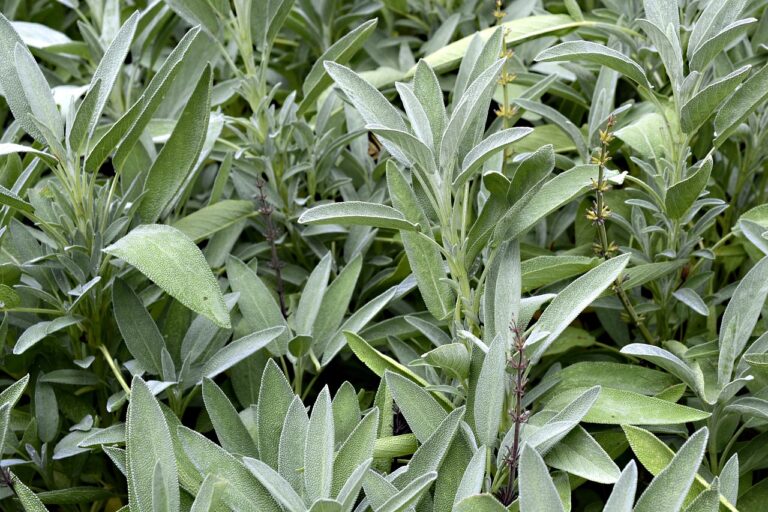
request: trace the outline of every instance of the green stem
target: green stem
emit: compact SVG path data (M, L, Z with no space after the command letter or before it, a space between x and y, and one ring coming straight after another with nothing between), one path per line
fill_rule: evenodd
M120 371L117 367L109 351L104 344L100 343L98 346L99 350L101 351L105 358L107 363L111 369L116 378L127 395L130 396L131 391L130 387L124 379Z

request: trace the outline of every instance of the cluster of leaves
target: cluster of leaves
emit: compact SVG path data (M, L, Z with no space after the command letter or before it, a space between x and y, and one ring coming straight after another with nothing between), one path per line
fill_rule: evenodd
M0 0L0 445L0 509L12 511L255 512L762 511L768 499L768 324L763 314L768 293L768 90L768 0L354 0Z

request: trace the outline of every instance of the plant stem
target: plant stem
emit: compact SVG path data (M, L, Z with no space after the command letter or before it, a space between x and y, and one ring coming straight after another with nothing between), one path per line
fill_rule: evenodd
M98 346L99 350L103 353L107 363L121 386L127 395L130 396L130 387L124 379L119 369L115 364L113 359L109 351L104 344L100 343Z
M609 187L605 180L605 167L610 158L608 146L614 136L610 132L614 122L610 117L605 131L600 131L601 144L599 156L593 159L598 166L598 178L594 186L596 197L594 207L588 210L587 217L596 226L599 240L597 252L607 261L618 248L608 240L607 232L605 224L610 215L610 211L605 202L604 193ZM656 341L635 309L621 282L620 276L614 284L615 291L630 319L637 327L645 341L650 344L655 345Z
M520 438L522 425L528 420L528 412L523 407L523 401L527 379L526 374L529 362L524 353L525 339L517 324L513 322L510 326L513 336L514 348L516 352L510 360L509 365L514 371L514 378L513 391L515 400L514 407L510 414L513 424L514 431L512 447L506 455L505 462L508 468L509 476L507 483L500 496L504 505L509 505L514 499L516 494L515 483L519 463L521 443Z
M280 307L283 318L287 318L287 310L285 300L284 284L281 273L282 264L279 259L276 242L278 234L273 222L272 215L273 210L267 201L264 190L266 183L260 177L256 184L259 191L259 200L261 204L259 211L264 217L266 226L265 237L270 246L271 257L270 266L275 271L276 277L276 284Z

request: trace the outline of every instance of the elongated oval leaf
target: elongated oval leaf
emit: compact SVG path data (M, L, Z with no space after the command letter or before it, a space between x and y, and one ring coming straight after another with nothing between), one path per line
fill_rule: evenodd
M126 451L129 488L129 497L132 497L131 506L142 512L153 512L153 472L157 464L161 469L161 483L171 511L180 510L177 466L169 429L160 406L148 386L139 377L135 377L131 387L131 397L127 414Z
M169 138L158 155L148 173L145 185L145 194L139 207L139 215L147 223L155 222L170 203L197 162L206 137L210 115L210 101L212 82L211 70L208 66L201 76Z
M571 41L559 44L540 53L535 60L541 62L564 61L586 61L606 66L617 71L638 84L648 89L653 88L640 65L620 52L603 45L586 41Z
M766 65L746 81L719 109L714 121L715 131L715 146L721 145L753 111L763 104L768 98L768 65Z
M583 418L583 422L603 424L626 425L671 425L703 420L711 415L707 412L657 398L643 395L629 391L609 388L603 388L594 404ZM583 389L574 388L563 392L549 402L548 407L556 408L565 404L581 393Z
M131 354L146 370L158 375L162 373L161 353L165 345L165 340L157 326L137 295L133 291L122 279L116 279L113 284L112 293L114 314L121 334Z
M309 109L320 94L324 90L332 83L332 79L328 74L324 65L326 61L331 61L342 65L347 63L362 46L375 30L378 20L374 19L365 22L339 39L325 51L315 63L304 81L302 88L304 95L299 108L299 114Z
M505 336L497 335L492 342L488 352L485 356L475 389L474 414L474 419L476 427L476 433L480 444L491 446L495 445L498 433L505 396L505 384L507 356L506 351L507 345Z
M139 270L167 293L192 310L208 318L221 327L230 328L229 313L224 302L219 286L199 248L182 232L171 226L155 225L140 225L103 251L125 261Z
M629 260L629 254L610 259L577 279L560 292L546 309L537 322L529 339L536 339L538 333L546 333L546 337L534 346L533 360L537 360L565 329L578 315L584 309L617 279L626 266Z
M542 458L534 448L527 444L523 446L520 462L520 509L529 512L564 512L563 506L554 483Z
M679 510L682 506L689 489L693 482L705 450L709 430L703 428L692 435L677 453L667 467L658 474L637 501L635 512L655 512L666 507L672 510Z
M403 214L391 207L381 204L356 201L346 201L341 203L333 203L316 206L304 212L299 219L299 223L310 224L324 224L361 225L410 231L416 231L419 227L404 218Z
M454 293L446 281L447 276L444 261L437 245L414 233L404 232L401 235L411 268L415 274L419 289L430 313L438 319L443 319L449 316L454 309L455 301ZM426 228L429 224L427 217L419 204L417 197L396 165L390 161L387 165L387 182L392 203L403 215L407 221L422 226Z
M181 231L191 239L196 242L206 239L242 220L254 215L253 203L249 201L228 199L205 207L176 221L172 226Z

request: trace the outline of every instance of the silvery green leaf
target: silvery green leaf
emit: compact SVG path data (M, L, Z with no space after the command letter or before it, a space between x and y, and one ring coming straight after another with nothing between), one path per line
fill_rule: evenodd
M506 340L510 340L510 328L512 322L520 323L520 301L522 283L519 242L515 240L504 242L499 246L489 267L483 297L483 306L485 326L485 336L493 340L498 335Z
M687 134L693 134L717 111L720 105L746 78L752 66L746 65L713 82L700 91L684 104L681 110L681 127Z
M405 219L402 213L386 205L356 201L346 201L342 202L318 205L304 212L297 222L307 224L329 224L352 225L361 225L410 231L416 231L418 227Z
M444 370L454 377L460 380L468 377L470 365L470 355L465 345L458 343L450 343L438 347L422 355L423 361L429 365Z
M423 107L429 121L432 132L433 148L439 148L442 139L444 126L447 122L447 118L442 91L440 84L433 70L425 60L420 60L417 65L413 81L413 93Z
M518 98L513 101L523 109L538 115L549 121L557 126L565 132L575 145L582 160L586 162L589 156L589 151L584 137L578 127L565 116L555 109L536 101Z
M454 505L453 512L504 512L508 510L493 495L486 493L482 493L467 497Z
M656 476L637 501L635 512L652 512L664 509L677 510L681 508L701 462L708 437L708 432L707 428L702 428L690 437L675 455L672 460L661 473Z
M520 475L519 479L520 499L520 509L529 512L564 512L564 508L554 483L542 458L534 448L526 444L523 447L520 459Z
M58 433L60 424L60 419L56 395L52 386L43 382L39 377L35 385L34 400L34 414L37 424L38 435L41 441L48 443L53 441L56 437Z
M324 66L327 72L344 92L358 111L367 124L378 124L390 129L407 132L407 128L400 114L379 91L359 75L345 66L332 62L325 62ZM402 153L395 147L385 141L384 145L397 159L404 160Z
M721 389L730 381L735 362L745 348L760 315L768 293L768 256L758 262L744 277L736 288L727 306L722 318L719 337L720 353L718 361L718 383Z
M573 30L579 26L570 16L562 14L543 14L513 19L502 24L505 34L504 39L509 47L513 47L527 41L549 35ZM472 53L470 47L477 38L475 57L482 46L483 42L489 39L498 27L489 27L475 34L470 35L452 43L425 57L425 61L438 72L442 73L455 69L459 63L468 60ZM470 67L474 67L474 61L470 61Z
M768 256L768 240L762 235L767 231L765 227L758 223L750 220L742 218L740 219L738 224L743 235L764 254Z
M690 59L690 69L703 72L709 64L713 62L717 56L735 41L745 34L758 19L753 18L738 20L731 23L719 32L708 39L702 42L692 55Z
M647 18L659 28L663 28L672 23L673 30L678 33L680 22L680 15L678 5L674 2L669 2L665 0L643 0L643 6Z
M234 292L239 293L238 306L244 318L243 323L251 333L275 326L282 326L286 328L285 332L278 337L279 353L287 351L287 347L290 337L285 320L275 298L270 290L258 276L256 272L242 261L231 255L227 260L226 268L230 286Z
M483 37L479 34L465 38L467 45L466 50L460 64L454 88L454 95L457 100L463 96L469 84L473 82L483 71L497 59L501 52L503 31L495 27L487 30L487 37Z
M104 54L95 71L91 80L92 83L101 82L98 92L98 98L89 118L87 133L92 133L102 114L117 79L134 37L140 16L137 10L126 21L119 30Z
M309 422L309 416L300 398L295 396L286 413L280 436L278 456L278 472L299 494L303 495L304 484L303 473L307 429Z
M220 501L221 489L224 484L212 475L210 475L205 477L192 505L191 504L190 512L210 512L216 504Z
M349 381L344 381L335 394L332 401L332 407L334 420L335 440L337 445L345 441L360 421L361 413L359 400L357 393L352 385Z
M762 68L745 81L737 91L718 109L714 122L715 147L719 147L727 138L735 132L738 128L749 116L753 112L764 103L768 95L768 65Z
M509 145L519 140L533 132L533 128L509 128L495 133L489 136L467 153L462 163L460 171L453 181L453 189L459 189L465 182L471 178L473 173L477 170L489 159L498 152L503 150Z
M259 459L265 462L275 469L278 469L278 459L281 433L285 417L294 398L294 393L286 378L273 359L269 359L264 369L259 392L259 397L257 405L257 430L258 434L257 441Z
M374 33L378 20L374 19L363 23L340 38L324 52L316 61L304 80L302 87L304 96L299 108L299 114L309 109L319 96L333 81L326 71L324 64L329 60L338 64L345 64L358 52L369 37Z
M713 164L711 156L709 156L698 163L691 169L692 173L685 179L675 184L668 189L665 199L665 208L670 217L676 219L683 217L706 187L708 181L712 170Z
M404 317L405 321L416 329L437 347L451 343L451 338L439 327L432 322L420 317L412 315L408 315Z
M498 334L491 343L490 348L483 361L482 367L474 391L474 419L476 432L479 443L486 446L494 446L497 440L505 396L505 387L507 356L507 338Z
M132 382L130 401L126 418L126 457L131 508L141 512L153 512L153 489L156 485L161 488L168 504L167 510L176 511L180 510L178 474L170 432L159 404L149 388L139 377L135 377ZM157 475L153 474L159 465L160 469ZM160 482L154 482L156 475Z
M144 192L138 211L144 223L154 223L168 206L181 188L196 165L205 141L210 117L210 102L212 83L211 67L207 67L199 79L169 138L161 149L148 172L144 187Z
M0 12L0 83L6 103L13 116L26 132L39 141L45 142L43 135L28 115L33 112L15 63L15 51L16 45L25 45L11 22Z
M365 127L378 136L384 141L388 141L397 148L405 158L397 158L403 165L417 167L417 171L419 170L428 175L435 175L438 171L433 152L425 143L415 136L405 131L391 129L382 125L370 124Z
M257 8L251 8L251 15L250 19L251 35L257 47L262 52L267 46L273 44L280 30L291 12L295 0L267 0L266 3L259 4Z
M684 69L681 44L679 38L679 27L677 27L669 20L665 21L660 25L641 18L638 22L642 29L646 32L658 51L665 68L671 81L676 94L680 92L682 87L683 81Z
M550 433L545 433L545 427L534 433L536 440L528 440L529 444L536 447L540 454L544 455L570 432L585 418L601 395L601 386L594 386L585 390L579 390L574 398L568 397L569 402L557 413L548 420L544 427L551 425L555 426ZM548 409L552 408L553 401L548 403ZM564 401L558 401L559 405Z
M304 286L304 291L299 300L294 319L295 330L296 334L303 335L309 335L312 331L312 327L315 322L319 312L330 274L332 259L329 251L321 260L309 276Z
M518 202L521 208L511 207L500 220L497 216L490 228L493 232L493 238L499 242L516 238L531 228L543 218L557 209L575 199L592 188L592 180L597 177L597 167L593 165L584 165L574 167L560 174L543 184L540 188L531 190L526 196L530 195L527 202L523 199ZM619 184L623 183L623 175L607 171L606 176L611 183Z
M392 496L398 493L398 488L383 476L374 470L369 470L364 479L363 485L365 498L363 502L365 506L377 510Z
M317 500L330 497L333 474L333 460L335 443L333 415L330 394L326 386L321 392L314 404L308 425L304 461L304 478L307 502L311 503Z
M738 453L734 453L728 460L721 471L719 477L720 484L719 487L719 491L731 504L736 505L739 493L739 478L740 474L739 469L739 458Z
M466 468L457 489L454 502L454 506L463 500L463 499L481 492L485 473L487 450L485 446L480 446L475 452L472 458Z
M173 227L180 230L197 243L203 240L210 238L217 233L230 227L237 223L254 215L254 209L252 201L225 199L202 208L174 222Z
M375 297L351 314L337 330L330 339L327 345L323 347L323 352L322 365L326 366L344 346L346 339L344 332L350 331L355 332L359 331L392 301L398 291L394 287Z
M709 310L706 304L696 291L690 288L681 288L673 292L673 296L700 315L705 316L709 315Z
M26 46L16 42L14 53L14 58L18 74L29 103L32 115L53 134L55 140L49 141L49 145L59 142L64 138L64 127L63 120L54 100L49 84Z
M465 408L459 407L448 414L428 440L419 446L405 470L394 477L393 482L398 489L403 489L407 484L432 472L438 471L459 428L460 423L464 416Z
M227 370L233 366L266 346L281 335L285 330L283 326L278 326L249 334L231 342L214 354L211 358L207 360L203 366L202 373L202 377L212 378Z
M447 276L443 258L437 244L414 233L402 232L401 236L408 259L417 281L420 293L428 309L433 316L441 320L448 317L454 309L456 300L453 292L446 280ZM421 206L417 197L403 174L393 162L389 161L386 167L387 184L392 202L396 209L401 212L406 221L416 225L422 226L422 231L426 231L426 236L430 236L429 221Z
M50 166L55 166L57 163L57 159L52 155L43 151L40 151L30 147L19 144L11 143L0 143L0 156L19 153L23 154L28 153L40 158ZM17 192L10 191L17 197L18 197Z
M434 139L430 122L424 106L421 103L412 89L408 85L398 82L395 85L401 100L412 129L417 138L432 152L434 149Z
M124 281L118 278L114 280L112 287L112 299L115 318L124 341L130 353L146 370L151 372L155 375L162 375L161 352L165 345L165 341L157 326L137 295L133 291Z
M744 9L748 0L727 0L722 2L709 2L703 10L693 27L689 40L687 54L690 61L694 54L703 44L737 19Z
M322 298L321 304L312 329L313 337L324 342L340 325L349 306L362 266L362 256L358 255L348 263L327 288Z
M621 350L622 353L635 356L647 360L671 373L690 386L690 388L698 393L702 393L704 385L704 378L700 370L695 370L675 355L668 351L662 348L640 343L635 343L624 346Z
M279 503L289 512L302 512L306 510L305 503L286 480L276 472L268 465L257 459L246 457L242 460L245 465Z
M185 34L154 75L142 94L132 106L93 144L89 143L89 150L86 160L86 169L96 171L114 150L113 165L117 170L122 169L133 149L174 83L177 76L182 72L184 59L199 35L200 30L198 26ZM79 153L90 129L88 123L95 107L95 100L90 100L89 96L100 94L102 83L98 81L92 81L91 88L79 109L70 136L70 141L74 149Z
M610 495L602 512L632 512L633 505L635 497L637 484L637 468L633 459L625 467L619 478L614 485Z
M629 261L629 253L608 260L571 283L554 298L534 326L531 336L538 332L548 332L547 337L537 344L531 347L533 351L532 361L536 362L563 331L578 315L582 311L619 277Z
M13 349L13 353L17 355L25 352L48 336L68 327L80 323L81 318L72 316L62 316L50 321L39 322L28 327L19 337Z
M620 471L609 455L605 451L589 433L581 427L577 426L546 453L545 460L548 465L594 482L605 483L616 483L620 476Z
M423 388L406 377L387 371L384 376L395 401L416 437L423 443L433 434L447 415L445 409Z
M16 475L11 473L11 480L13 484L13 490L26 512L48 512L48 510L41 501Z
M356 497L351 495L359 490L362 481L358 482L356 478L362 478L366 471L362 470L363 475L359 475L361 466L366 464L374 454L374 445L376 441L379 422L379 409L374 407L358 424L338 450L334 458L331 494L343 502L355 501Z
M222 390L210 378L204 378L202 386L202 394L205 406L212 423L218 439L222 447L231 453L255 458L258 454L256 446L235 408Z
M155 224L138 226L118 241L103 250L107 253L125 261L139 270L167 293L192 310L205 316L221 327L230 328L230 318L218 283L199 248L185 235L173 227Z
M5 440L7 436L8 431L11 418L10 414L12 406L8 403L0 405L0 450L4 449L5 444Z
M604 387L601 391L591 408L583 417L583 421L589 423L623 425L671 425L703 420L709 417L710 413L655 397L651 397L629 391ZM547 403L547 408L556 409L570 402L583 393L584 389L572 388L560 393Z
M481 113L485 112L485 105L490 99L496 84L496 79L504 64L504 59L498 59L489 67L482 72L469 86L454 109L445 129L438 154L441 172L452 177L454 167L457 162L455 160L463 156L459 154L459 149L462 143L475 143L468 139L468 130Z
M183 426L178 426L178 435L184 452L201 476L206 475L212 475L226 483L221 490L221 500L232 509L245 512L281 512L281 508L274 500L270 494L239 460L202 435Z
M568 41L544 50L534 60L541 62L564 61L585 61L606 66L619 72L639 85L648 89L652 89L651 84L639 64L618 51L600 44L586 41Z
M397 512L407 510L412 506L418 503L422 496L429 488L432 483L437 477L437 472L432 471L418 477L411 481L396 494L389 499L379 508L377 508L377 512Z
M212 37L220 37L221 27L221 22L214 6L216 2L210 2L203 0L166 0L167 5L182 18L189 23L193 25L199 25Z
M370 458L361 463L351 474L338 493L338 501L342 503L342 510L345 512L350 512L353 508L362 487L364 478L374 460Z

